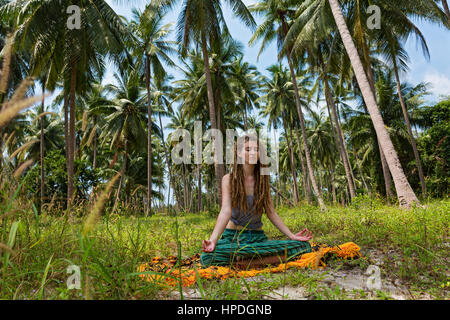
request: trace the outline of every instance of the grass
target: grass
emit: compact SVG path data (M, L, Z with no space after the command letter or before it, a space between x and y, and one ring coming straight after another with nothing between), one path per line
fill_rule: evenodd
M201 240L209 238L215 224L215 215L207 212L198 214L182 213L176 217L160 214L146 217L129 214L123 216L109 215L108 208L88 233L82 230L88 217L75 214L75 221L71 224L67 217L57 213L46 213L39 215L23 201L16 199L14 203L15 213L4 218L0 223L2 227L0 242L11 245L12 253L6 250L0 251L0 298L5 299L169 299L171 294L160 284L143 281L136 274L136 266L156 256L180 255L184 258L201 251ZM447 299L449 286L448 271L448 225L450 210L450 200L436 200L426 203L426 208L413 208L409 212L362 196L349 207L330 206L328 211L322 213L318 207L303 205L297 208L279 208L278 212L290 229L297 232L307 226L313 233L313 241L335 245L350 241L357 243L362 249L363 255L369 248L379 250L384 255L384 262L381 268L383 278L398 279L407 284L412 296L418 298L425 294L435 299ZM348 292L338 286L324 287L321 281L323 274L306 270L290 270L281 274L264 274L261 282L248 279L203 280L196 285L204 299L265 299L272 291L287 286L304 287L308 297L314 299L346 299L351 298L368 299L367 292ZM68 265L78 265L81 271L81 290L67 289ZM329 268L360 268L364 271L371 261L360 259L348 262L330 261ZM264 230L270 239L286 239L263 215ZM381 291L369 297L373 299L390 299L389 295ZM173 288L176 293L183 294L178 288ZM12 205L4 203L2 210ZM87 208L80 208L79 212L85 212Z

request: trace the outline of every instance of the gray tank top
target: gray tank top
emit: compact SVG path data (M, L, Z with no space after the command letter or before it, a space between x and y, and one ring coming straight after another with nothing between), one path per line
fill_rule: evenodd
M255 208L253 208L252 207L254 201L254 197L251 195L247 195L247 197L249 208L252 208L248 213L244 213L237 209L233 208L232 209L232 216L230 219L233 223L237 225L245 226L247 225L246 229L256 229L261 228L263 224L261 220L261 215L256 215L254 214Z

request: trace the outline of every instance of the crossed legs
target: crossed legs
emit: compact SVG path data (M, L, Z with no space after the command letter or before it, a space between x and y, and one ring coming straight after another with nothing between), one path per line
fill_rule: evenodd
M273 265L285 262L286 258L283 256L276 255L273 255L269 256L257 257L240 260L235 261L234 264L240 268L244 268L245 269L255 267L259 267L270 264Z

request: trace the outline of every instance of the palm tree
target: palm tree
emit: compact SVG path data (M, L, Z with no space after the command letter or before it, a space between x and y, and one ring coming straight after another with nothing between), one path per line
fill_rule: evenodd
M232 84L231 85L234 96L238 109L243 111L244 115L244 130L247 130L248 126L248 111L254 108L259 108L257 100L258 99L259 83L260 75L255 66L251 65L247 62L243 62L243 55L242 55L232 63L230 72Z
M419 202L404 173L397 154L386 129L368 80L358 53L346 24L345 20L337 0L328 0L341 37L355 73L356 78L371 117L384 154L386 158L389 168L394 180L400 205L409 207L415 202Z
M266 102L266 104L263 108L262 116L268 116L268 125L277 128L282 124L284 128L286 142L289 162L293 179L293 193L296 204L299 201L296 168L294 162L293 148L292 143L292 116L290 107L294 102L294 96L291 83L289 81L289 76L286 69L279 64L276 64L269 67L268 70L271 74L271 78L264 80L262 88L263 95L257 100Z
M106 91L114 95L113 104L97 106L90 111L95 115L106 115L105 119L105 124L99 137L102 146L105 142L110 142L110 151L114 146L117 154L118 150L123 149L123 163L121 171L121 177L116 196L116 205L119 198L121 189L124 183L128 157L131 150L140 150L144 148L145 134L145 129L146 100L146 96L143 92L140 82L139 74L135 69L124 70L122 75L115 73L114 77L118 83L118 85L109 84L105 86ZM153 123L153 129L159 133L159 129Z
M183 0L182 8L179 17L177 25L177 41L180 43L182 55L185 55L190 45L195 41L199 42L201 47L203 58L209 108L209 114L211 129L219 129L216 120L216 108L214 96L214 91L211 76L208 48L208 43L211 50L215 42L219 41L222 34L222 30L229 33L224 19L220 0ZM227 0L234 14L249 27L255 27L256 23L242 0ZM223 173L217 157L218 152L214 152L214 156L216 183L218 192L219 206L221 203L221 182ZM152 0L152 4L171 7L179 1L176 0ZM216 139L213 139L214 148L217 149Z
M93 143L92 152L92 167L95 171L97 167L97 154L98 132L101 125L99 115L95 113L96 108L112 105L112 101L106 97L106 88L99 82L97 81L93 83L84 95L79 96L78 103L81 110L85 110L86 114L89 119L86 119L89 123L83 131L85 132L81 140L79 151L81 151L85 146L90 147L91 143Z
M96 1L84 0L69 1L65 0L37 1L27 2L26 7L23 0L14 0L1 7L0 14L8 19L15 28L14 41L28 51L33 48L34 59L40 64L40 71L47 65L48 61L55 61L54 74L63 76L64 90L68 95L70 108L70 118L68 128L68 207L73 201L73 186L75 143L75 95L85 91L90 80L102 76L104 69L102 58L108 55L117 65L121 66L124 59L130 57L124 49L124 43L129 36L121 19L108 4L105 0ZM68 29L67 24L67 17L60 12L66 12L68 5L77 5L82 8L80 29Z
M180 199L181 198L178 191L175 187L175 183L173 175L172 168L168 154L167 147L164 134L164 127L162 123L161 116L165 116L170 117L173 113L172 107L170 101L173 95L172 88L167 82L172 78L167 76L163 81L154 81L154 87L152 91L152 100L156 107L155 113L158 115L159 120L159 124L161 131L161 145L162 145L168 171L169 177L169 184L173 187L176 200L177 207L181 204Z
M329 22L336 20L336 13L341 12L338 1L326 1L313 0L303 2L298 8L296 15L295 21L290 29L283 46L284 51L291 52L291 47L294 52L298 53L304 52L311 42L329 37L335 29L335 25ZM407 2L395 2L382 0L378 4L382 6L384 11L390 13L383 15L383 18L399 24L411 24L408 16L422 17L434 22L447 24L444 14L433 1ZM364 10L372 3L365 1L356 1L341 1L345 7L345 12L349 12L349 24L354 34L354 37L362 51L363 64L366 68L369 84L375 100L374 78L370 68L372 57L370 57L369 46L367 42L367 33L365 28L367 15ZM402 194L409 194L408 187L405 183L404 176L396 170L396 179L403 179L403 181L397 181L396 185L403 188ZM394 166L398 167L399 163L393 163L393 159L389 154L389 167ZM386 154L382 150L380 140L380 152L382 159ZM342 29L337 28L342 39ZM416 199L415 195L411 197L407 196L410 199ZM348 31L347 24L344 28ZM343 24L338 27L344 27ZM330 3L330 7L326 6ZM402 199L406 197L403 195Z
M192 132L193 127L194 123L187 117L183 114L181 110L178 110L169 114L170 118L170 121L166 127L174 131L179 130L186 130ZM183 188L183 207L184 211L188 212L190 208L189 201L190 196L189 194L190 188L188 187L189 183L188 171L189 172L191 171L187 170L186 162L181 165L182 182ZM172 142L172 133L169 133L168 140ZM177 182L174 186L179 187L181 185ZM184 139L188 139L183 135L181 138Z
M327 120L321 110L320 113L311 112L312 118L308 125L309 129L308 131L309 135L308 137L310 144L314 146L314 148L312 151L312 156L316 159L318 163L321 163L324 170L326 173L326 165L337 163L335 158L337 146L333 137L331 133L331 124L328 118ZM335 168L329 168L332 173ZM325 184L321 182L322 190ZM319 177L321 177L320 170L318 170Z
M318 66L323 84L324 91L328 112L331 110L330 120L333 125L331 129L335 139L345 172L351 199L355 198L356 194L353 178L353 174L350 162L347 154L344 137L339 122L336 107L331 91L329 77L329 73L332 73L336 67L337 63L336 59L332 59L333 55L333 47L336 43L334 38L329 49L326 42L320 43L317 46L317 56L315 57L309 56L310 60L316 58ZM324 60L324 53L328 52L328 57L326 63Z
M320 206L322 210L326 210L321 191L318 189L316 180L314 174L309 147L306 138L306 129L305 122L301 106L300 96L291 54L291 50L287 51L281 51L281 45L289 32L289 18L295 13L291 8L290 1L269 0L265 0L251 7L251 11L265 14L265 20L258 28L248 44L253 44L256 40L263 39L260 53L265 49L263 48L277 37L280 56L285 55L287 59L294 91L296 105L302 133L303 143L305 153L307 168L310 180Z
M406 23L402 24L388 25L383 24L381 34L377 40L379 49L381 52L392 66L395 75L397 86L397 93L399 97L404 119L407 127L410 143L414 153L416 165L418 169L419 178L421 183L423 197L426 197L426 188L424 176L419 153L415 139L413 135L410 121L401 88L402 87L399 75L399 71L406 71L408 68L407 63L408 59L408 55L403 46L402 42L406 41L409 34L414 33L416 34L422 46L425 57L429 59L429 51L424 37L415 25L411 23Z
M150 200L147 202L146 215L151 212L151 205L152 175L151 171L152 149L151 137L152 133L151 126L152 111L151 94L151 78L153 69L153 77L160 79L164 79L166 72L164 69L162 62L169 66L175 65L169 56L175 52L174 46L175 42L166 40L166 39L171 30L172 23L162 24L165 14L161 7L158 8L151 5L147 5L142 13L136 9L132 9L133 19L128 25L131 32L134 36L134 39L130 46L133 47L133 54L142 67L142 71L145 76L148 103L147 122L147 126L148 134L147 138L148 152L147 175L148 184L147 189L148 193L146 197Z
M301 3L295 15L295 18L283 44L283 51L291 51L295 53L299 56L303 56L306 50L309 59L314 61L313 64L316 64L318 59L312 55L315 50L313 45L329 39L334 33L335 26L333 17L331 11L327 5L327 1L312 0ZM367 45L364 37L365 33L362 28L366 20L362 16L364 11L362 4L366 5L366 2L347 2L349 5L354 4L355 8L349 8L349 13L358 10L357 13L350 16L358 21L353 21L354 28L352 29L357 37L359 46L362 48L365 66L368 73L369 81L374 92L375 92L373 75L370 68L366 66L370 64ZM387 193L392 193L390 188L391 184L391 179L385 158L380 145L379 148L381 158ZM350 66L347 67L347 60L344 56L340 61L341 69L341 77L344 73L344 78L349 79L352 75L349 74ZM319 64L324 64L326 61L320 61ZM350 176L346 173L346 177ZM340 152L343 149L339 148Z

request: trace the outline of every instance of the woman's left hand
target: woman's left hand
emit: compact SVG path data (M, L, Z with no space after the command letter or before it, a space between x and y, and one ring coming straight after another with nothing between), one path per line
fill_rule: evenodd
M305 229L296 234L291 237L292 240L303 241L309 241L312 237L312 232L305 228Z

